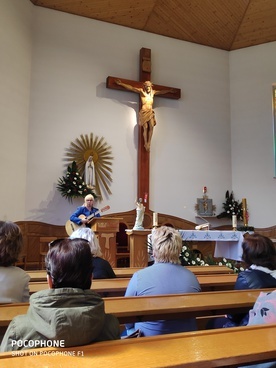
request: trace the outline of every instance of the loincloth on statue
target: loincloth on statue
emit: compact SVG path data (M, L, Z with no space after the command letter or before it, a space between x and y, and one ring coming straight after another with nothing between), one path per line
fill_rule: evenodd
M139 124L140 126L144 126L144 125L149 123L150 125L155 126L156 124L155 116L155 112L152 110L142 110L142 108L139 112Z

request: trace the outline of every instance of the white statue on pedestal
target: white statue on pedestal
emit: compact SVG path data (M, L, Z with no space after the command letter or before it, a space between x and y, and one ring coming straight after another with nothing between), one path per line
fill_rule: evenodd
M136 230L142 230L144 229L143 224L145 208L142 203L142 198L139 198L139 200L136 204L136 220L133 229Z

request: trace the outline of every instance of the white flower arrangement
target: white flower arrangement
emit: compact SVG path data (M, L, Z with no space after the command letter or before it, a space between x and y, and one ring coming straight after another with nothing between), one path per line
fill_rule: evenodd
M97 196L93 191L91 188L89 188L83 180L82 176L78 173L78 168L75 161L73 161L72 164L67 167L67 170L66 175L58 179L57 189L59 190L62 196L66 198L71 202L73 198L84 197L88 194L92 194L96 199L98 197Z
M244 270L244 268L237 265L235 261L227 260L226 258L222 258L222 260L218 261L213 258L213 257L209 255L208 257L202 258L202 257L201 253L197 250L195 250L191 249L186 241L183 241L183 245L182 250L180 256L181 264L184 266L207 266L213 265L226 266L233 270L236 274L237 273Z

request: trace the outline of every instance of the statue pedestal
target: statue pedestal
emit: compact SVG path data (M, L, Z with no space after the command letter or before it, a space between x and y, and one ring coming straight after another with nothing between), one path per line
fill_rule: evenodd
M130 260L130 267L147 267L148 265L148 255L147 236L151 233L151 229L137 230L134 229L130 230L129 229L125 231L129 237Z

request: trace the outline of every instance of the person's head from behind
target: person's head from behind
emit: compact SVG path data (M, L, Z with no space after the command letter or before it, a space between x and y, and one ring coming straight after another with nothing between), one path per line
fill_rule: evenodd
M178 231L171 227L161 226L160 228L156 228L152 233L152 249L154 258L156 263L168 263L179 264L180 262L179 257L181 252L182 246L182 240L180 235Z
M259 266L265 267L271 270L276 270L276 248L272 241L268 237L255 233L257 234L247 235L245 238L242 245L243 251L242 259L249 267L253 264Z
M58 239L50 243L48 252L45 260L48 277L51 279L51 288L60 288L67 287L85 289L90 289L91 285L92 271L92 256L88 240L82 239L71 239L68 238L64 239Z
M16 224L12 222L8 222L0 221L0 266L8 267L12 265L16 262L21 251L23 246L23 237L20 228Z
M80 227L71 234L70 239L80 238L85 239L89 242L90 247L93 257L102 257L102 254L98 240L94 233L90 228L86 227Z

